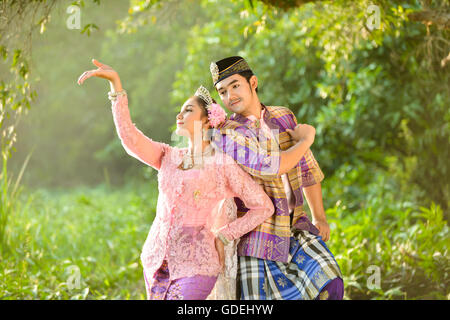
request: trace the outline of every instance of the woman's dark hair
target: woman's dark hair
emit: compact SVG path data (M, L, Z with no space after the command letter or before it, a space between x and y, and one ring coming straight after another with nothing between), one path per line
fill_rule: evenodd
M207 108L207 104L203 99L198 96L193 96L196 100L196 101L200 106L202 109L202 115L204 116L208 116ZM213 103L217 103L213 98L212 99Z

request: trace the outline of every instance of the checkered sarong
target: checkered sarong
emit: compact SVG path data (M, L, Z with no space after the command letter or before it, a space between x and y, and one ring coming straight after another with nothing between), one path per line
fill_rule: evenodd
M316 298L320 292L329 282L337 277L343 278L339 267L334 257L320 237L313 234L305 230L296 230L290 240L290 248L289 259L287 263L262 259L246 256L239 257L238 283L241 291L238 295L243 300L311 300Z

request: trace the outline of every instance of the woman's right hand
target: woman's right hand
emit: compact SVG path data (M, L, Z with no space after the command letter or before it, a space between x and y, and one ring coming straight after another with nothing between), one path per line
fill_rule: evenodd
M85 71L78 79L78 84L80 85L87 79L93 76L109 80L111 84L117 90L115 91L120 91L121 89L120 83L120 79L118 74L113 68L94 59L92 59L92 63L96 66L98 67L98 69Z
M293 129L295 130L288 129L286 130L290 135L295 142L302 140L309 141L307 142L311 145L313 144L316 132L315 128L313 126L306 124L299 124Z
M215 241L215 246L218 254L220 266L221 266L221 270L223 271L225 264L225 260L224 245L222 241L218 238L216 236Z

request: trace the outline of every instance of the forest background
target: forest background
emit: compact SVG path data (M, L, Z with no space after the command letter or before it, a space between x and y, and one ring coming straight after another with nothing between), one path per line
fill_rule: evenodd
M345 299L449 299L449 232L448 228L450 189L449 147L450 139L450 10L448 1L367 1L190 0L70 1L4 1L0 5L0 119L2 162L0 181L0 299L146 299L139 254L156 211L157 187L156 171L126 154L114 128L106 80L90 79L81 87L75 82L82 72L93 68L92 57L117 69L128 94L132 120L139 129L154 140L174 144L175 117L182 103L203 83L219 101L211 82L209 63L227 56L240 55L246 58L259 80L259 97L264 104L286 106L294 112L299 122L313 125L318 132L312 149L326 177L322 183L324 203L331 230L329 245L344 273Z

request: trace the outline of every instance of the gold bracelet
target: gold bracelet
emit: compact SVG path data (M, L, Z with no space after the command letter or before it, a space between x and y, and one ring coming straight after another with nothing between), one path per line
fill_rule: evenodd
M114 92L108 92L108 96L109 100L113 101L116 100L117 96L121 95L125 95L127 94L125 90L120 90L122 91Z
M218 238L223 242L225 246L229 244L231 242L227 239L226 239L224 235L223 235L219 232L217 235Z

